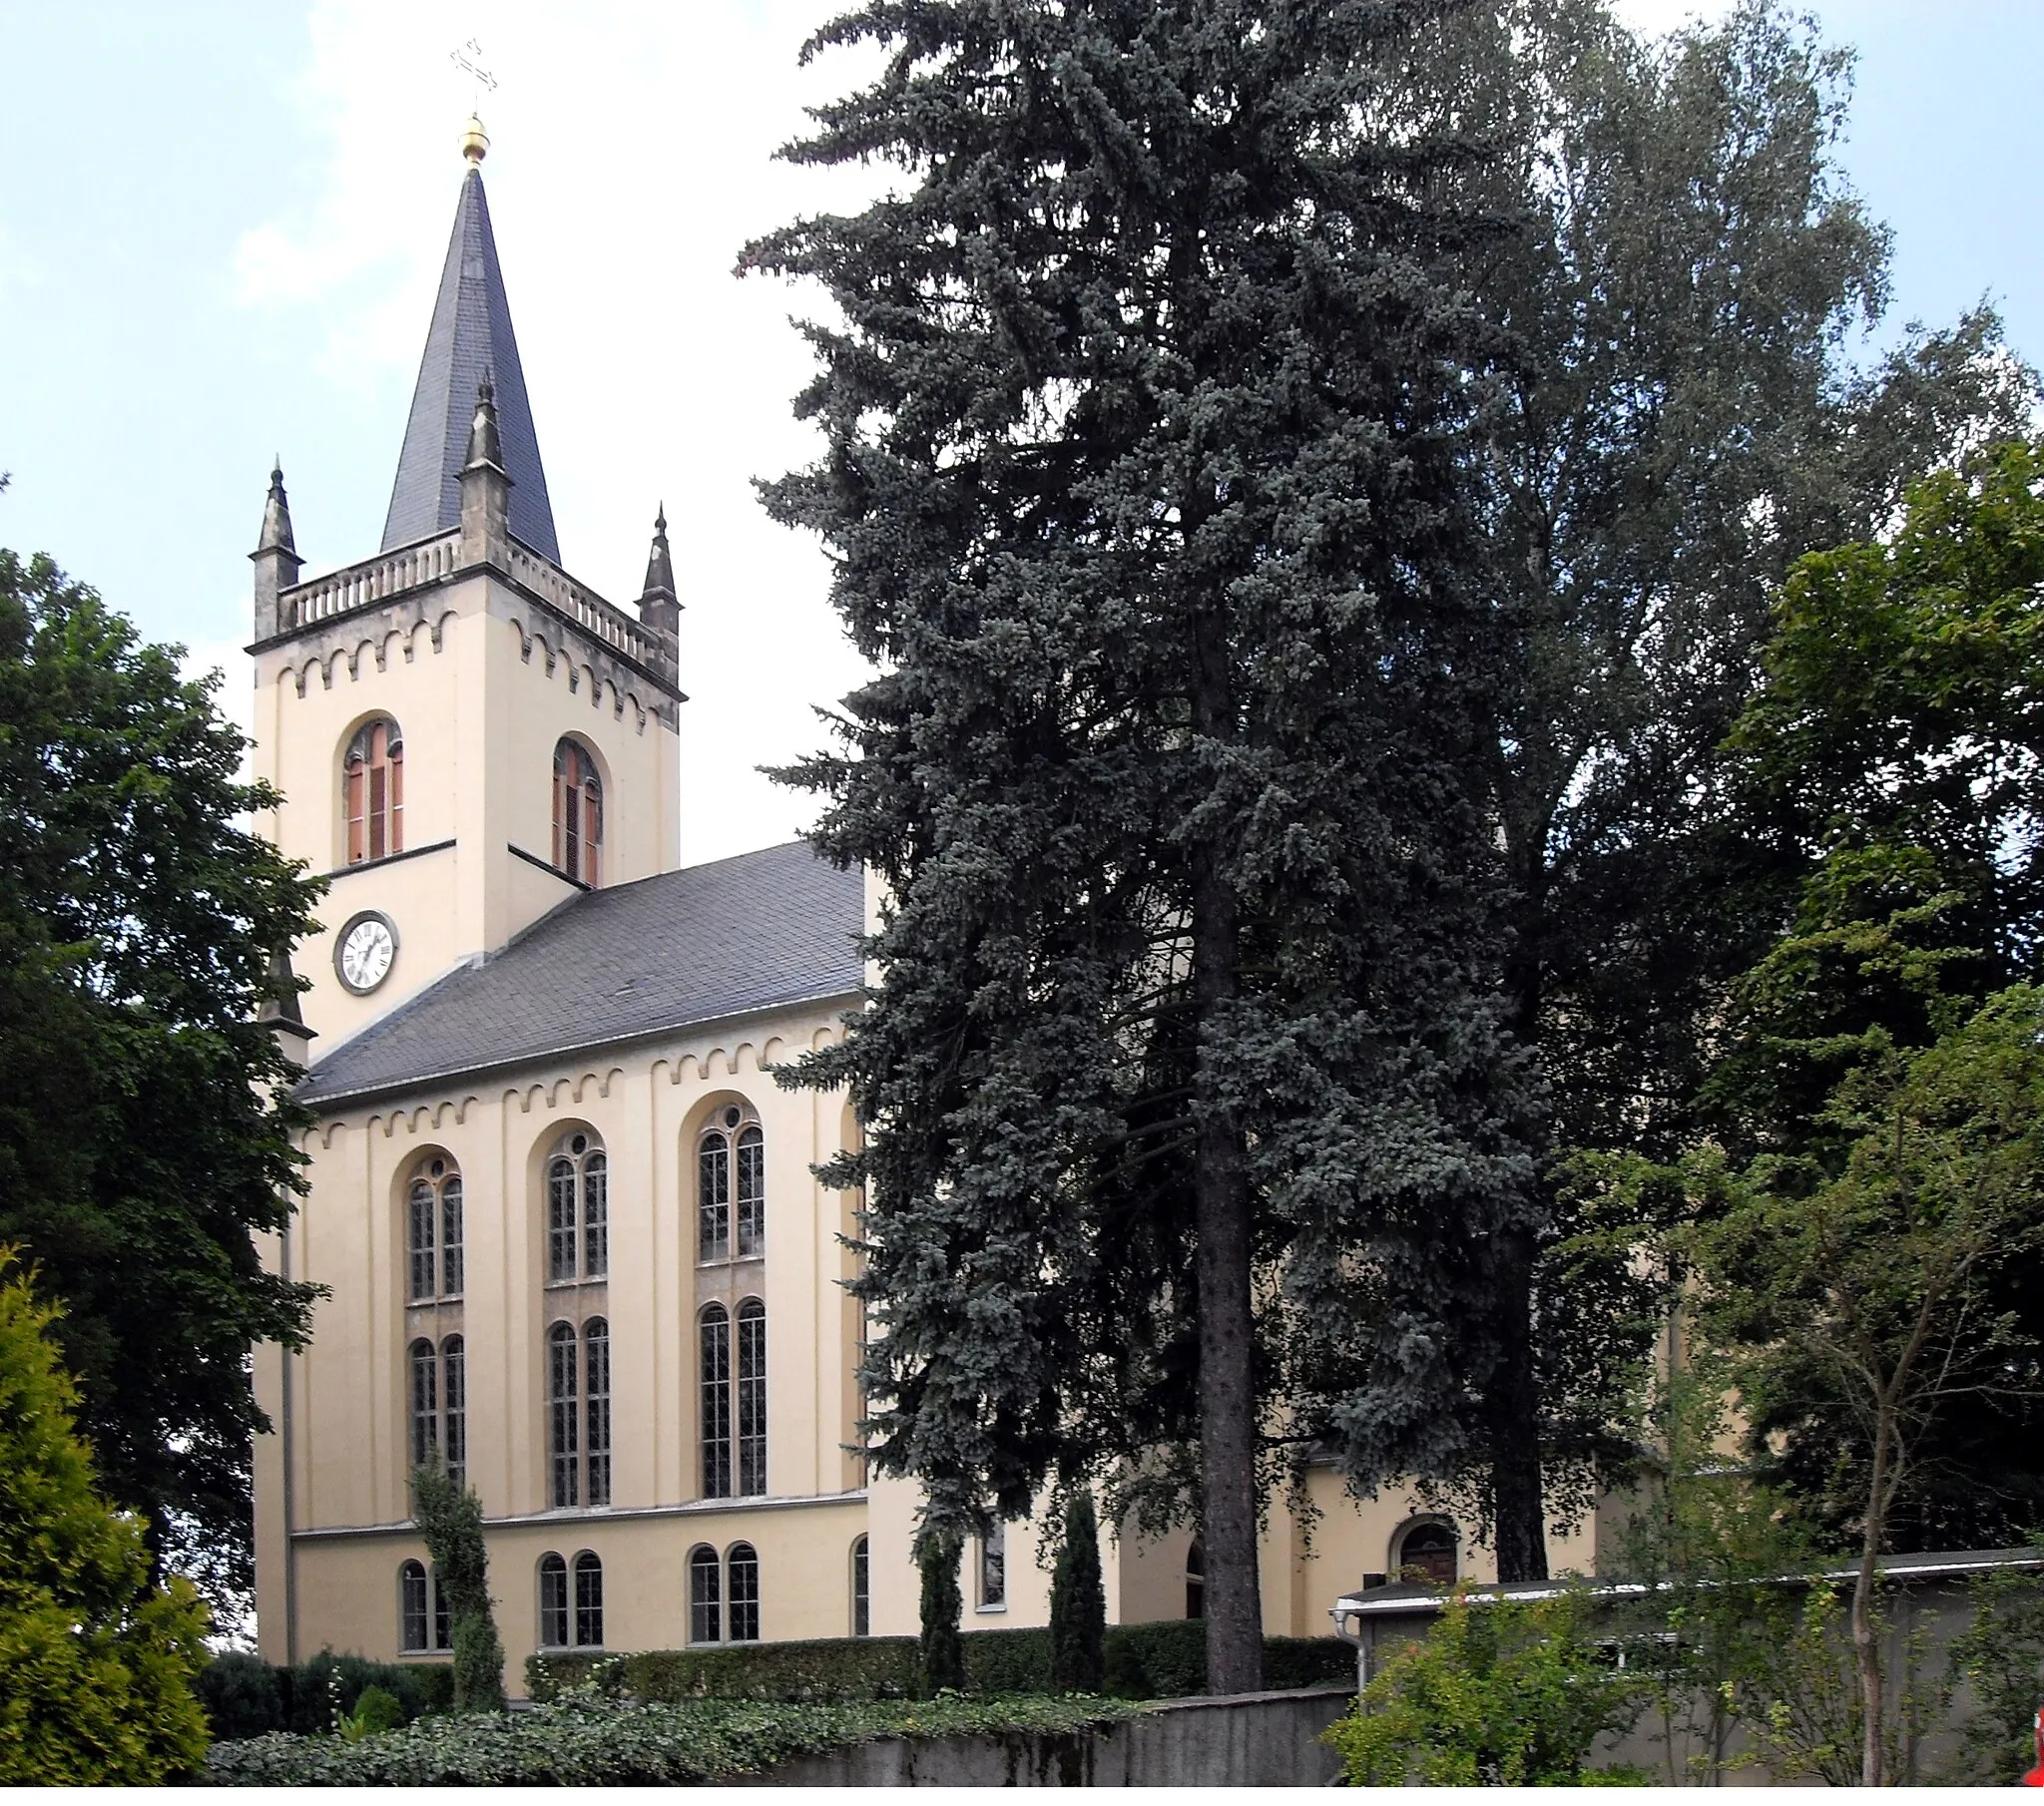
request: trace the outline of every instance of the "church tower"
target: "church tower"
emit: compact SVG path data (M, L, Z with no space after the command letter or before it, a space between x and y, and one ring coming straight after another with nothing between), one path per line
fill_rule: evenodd
M610 604L564 570L481 175L488 139L471 119L461 191L378 553L364 561L303 581L280 469L273 472L255 554L256 768L285 799L259 824L284 853L331 878L318 932L297 950L305 1023L323 1056L447 973L493 954L541 917L582 892L672 871L678 863L678 613L663 516L636 610Z

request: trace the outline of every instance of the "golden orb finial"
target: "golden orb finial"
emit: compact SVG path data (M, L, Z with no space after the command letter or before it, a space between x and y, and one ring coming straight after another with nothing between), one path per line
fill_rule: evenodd
M461 146L461 155L472 164L479 166L487 154L489 141L479 116L472 114L467 123Z

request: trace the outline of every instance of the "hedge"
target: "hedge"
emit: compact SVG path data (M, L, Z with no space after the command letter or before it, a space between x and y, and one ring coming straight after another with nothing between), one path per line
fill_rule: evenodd
M1079 1731L1132 1716L1136 1708L1118 1702L1064 1698L800 1704L699 1699L685 1704L632 1705L582 1696L518 1712L424 1716L406 1728L348 1743L339 1737L274 1734L214 1746L204 1781L227 1786L676 1785L709 1782L758 1771L782 1760L893 1735Z
M323 1650L295 1668L269 1664L251 1654L230 1651L215 1657L196 1676L195 1689L211 1723L215 1741L234 1741L276 1732L318 1733L330 1730L336 1692L341 1713L352 1714L363 1691L378 1686L396 1698L406 1721L452 1709L452 1665L442 1662L399 1664L375 1662L360 1656Z
M697 1649L647 1651L608 1658L561 1653L534 1655L526 1663L527 1689L536 1701L555 1700L563 1689L596 1680L605 1692L646 1702L676 1702L702 1698L825 1702L911 1698L920 1686L916 1640L911 1637L861 1637L749 1644ZM1198 1696L1206 1687L1205 1625L1200 1619L1108 1626L1106 1644L1106 1693L1131 1699ZM968 1690L975 1695L1038 1694L1049 1691L1050 1639L1046 1628L974 1631L963 1636ZM1275 1689L1354 1680L1354 1649L1334 1637L1266 1637L1266 1682Z

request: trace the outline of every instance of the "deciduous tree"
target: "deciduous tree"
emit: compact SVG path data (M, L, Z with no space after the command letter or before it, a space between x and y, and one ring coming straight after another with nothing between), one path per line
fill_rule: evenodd
M80 1389L79 1415L110 1497L145 1514L157 1543L194 1571L246 1583L251 1553L250 1437L261 1424L247 1370L252 1341L302 1342L311 1292L261 1270L254 1235L284 1224L298 1179L289 1066L256 1016L276 989L271 960L307 930L315 886L240 823L274 796L238 778L244 740L213 708L207 686L180 679L173 649L141 643L129 624L48 562L0 551L0 1237L22 1244L42 1294L65 1304L55 1332Z

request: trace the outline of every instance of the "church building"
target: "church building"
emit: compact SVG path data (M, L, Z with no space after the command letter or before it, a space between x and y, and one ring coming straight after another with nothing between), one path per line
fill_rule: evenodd
M444 1659L449 1629L406 1493L412 1465L439 1458L479 1494L511 1693L529 1653L915 1632L914 1489L870 1477L856 1449L861 1312L847 1293L854 1199L819 1185L811 1170L858 1132L843 1098L778 1089L771 1069L834 1038L860 1001L867 885L794 844L680 866L683 574L657 519L642 594L626 607L600 597L565 568L480 174L488 141L471 121L455 218L378 551L307 579L275 471L254 560L255 769L283 796L259 830L330 883L318 930L293 956L310 987L274 1026L303 1062L308 1195L265 1255L287 1276L324 1285L305 1352L255 1351L256 1392L271 1424L256 1454L257 1608L263 1655L297 1662L325 1647L386 1660ZM1487 1554L1400 1493L1359 1505L1316 1468L1311 1529L1273 1499L1261 1578L1272 1633L1327 1634L1329 1606L1370 1573L1486 1574ZM1102 1539L1111 1620L1199 1615L1199 1544L1184 1530L1156 1543ZM1049 1586L1032 1523L972 1547L964 1581L966 1630L1046 1622ZM1553 1542L1555 1567L1592 1568L1589 1533Z

